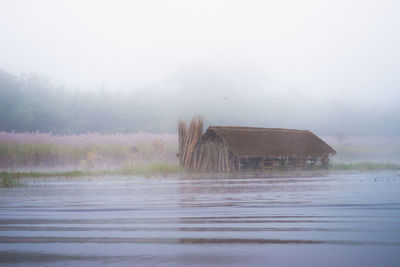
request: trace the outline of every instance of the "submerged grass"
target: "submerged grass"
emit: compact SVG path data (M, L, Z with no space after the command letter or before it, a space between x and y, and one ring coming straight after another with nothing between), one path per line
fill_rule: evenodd
M131 166L133 167L123 168L120 172L120 174L131 175L138 174L148 176L160 176L166 177L171 174L175 174L180 173L184 170L183 169L176 165L171 165L166 163L158 162L148 164L140 165Z
M9 187L13 186L18 185L18 183L15 178L16 178L14 173L6 172L0 172L1 182L1 186L5 187Z
M75 177L94 176L117 175L139 175L147 177L166 177L170 175L180 174L184 172L184 169L176 165L172 165L161 162L154 162L152 163L135 165L135 166L111 170L79 170L65 171L43 172L8 172L6 171L0 172L0 180L1 178L0 186L7 187L15 186L20 184L18 178L62 177ZM358 162L354 163L331 163L328 169L332 171L349 170L369 171L380 170L400 170L400 164L390 163L362 162Z
M84 171L80 170L65 171L45 172L0 172L1 182L1 186L11 186L17 184L16 179L20 178L24 178L47 177L76 177L93 176L116 175L142 175L148 177L165 177L176 174L180 173L184 170L176 165L171 165L166 163L158 162L153 163L137 165L127 168L112 170L88 170Z

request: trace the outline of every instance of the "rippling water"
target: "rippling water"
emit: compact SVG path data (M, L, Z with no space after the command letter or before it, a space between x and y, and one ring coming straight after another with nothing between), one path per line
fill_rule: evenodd
M107 176L109 177L26 179L23 186L0 189L0 264L33 265L94 265L102 264L125 265L202 265L309 266L400 266L400 171L370 173L314 173L308 178L305 173L282 174L276 177L239 176L233 177L214 176L151 178Z

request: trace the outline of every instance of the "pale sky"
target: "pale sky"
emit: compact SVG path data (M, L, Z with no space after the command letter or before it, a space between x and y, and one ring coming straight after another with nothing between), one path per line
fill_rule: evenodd
M184 1L132 1L38 0L32 1L0 0L0 69L17 75L27 72L34 72L47 76L56 84L70 87L119 89L130 90L137 88L156 86L163 88L173 87L174 81L182 76L186 79L194 72L201 71L223 77L230 83L236 81L248 86L258 86L267 92L291 95L301 94L310 95L320 99L336 99L370 105L394 105L400 101L400 1L357 1L351 0L339 1L250 1Z

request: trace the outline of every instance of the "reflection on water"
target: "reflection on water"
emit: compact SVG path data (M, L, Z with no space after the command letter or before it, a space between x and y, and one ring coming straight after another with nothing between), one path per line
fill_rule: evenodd
M315 173L310 177L300 174L285 174L278 177L246 176L227 177L215 176L154 178L120 177L26 179L26 186L0 189L0 264L93 265L103 264L124 265L216 265L327 266L400 266L400 172L378 172L374 173Z

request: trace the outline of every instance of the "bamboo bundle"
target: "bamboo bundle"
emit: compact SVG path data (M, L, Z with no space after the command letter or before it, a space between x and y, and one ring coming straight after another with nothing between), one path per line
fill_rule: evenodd
M200 138L202 134L202 120L200 119L199 118L196 122L195 119L192 119L191 123L190 123L188 139L187 144L187 152L185 160L185 166L190 168L192 164L193 153L196 145Z
M192 169L194 163L193 156L196 146L200 139L202 134L203 123L202 119L198 118L193 118L190 125L188 130L185 122L181 121L178 122L179 142L179 158L180 166L188 169Z
M218 172L235 170L235 166L231 156L226 142L217 138L207 138L206 140L202 140L202 134L203 120L196 118L190 122L189 128L186 127L186 123L182 121L178 121L179 145L179 160L180 166L186 169L195 171Z
M183 164L185 156L185 149L186 131L186 124L185 122L180 120L178 123L178 133L179 151L179 163L183 168Z

